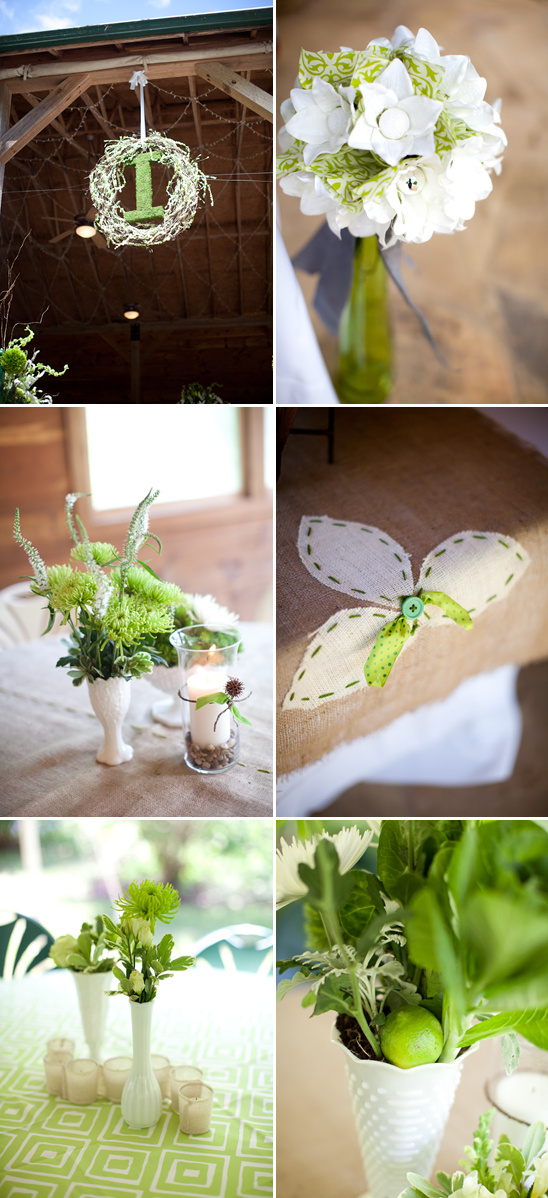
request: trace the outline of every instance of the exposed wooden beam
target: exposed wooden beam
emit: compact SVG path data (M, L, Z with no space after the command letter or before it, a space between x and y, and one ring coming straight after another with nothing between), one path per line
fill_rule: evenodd
M197 98L196 82L194 77L189 77L188 83L191 100L192 110L198 144L198 148L202 148L204 143L201 122L201 115ZM215 294L210 239L210 223L207 204L204 209L205 213L206 244L212 311L215 316Z
M59 118L55 118L50 121L51 126L63 136L70 139L70 133L68 133L64 122ZM36 96L29 92L25 97L35 110L41 103ZM87 159L89 156L87 151L75 141L72 139L72 145L75 151Z
M135 54L122 57L100 58L60 63L39 63L26 67L8 67L0 69L0 81L8 79L12 92L44 90L73 74L90 72L94 83L105 83L128 82L132 70L145 68L149 80L171 78L196 74L196 64L204 60L227 60L227 65L235 69L259 69L272 66L272 41L256 43L247 43L222 47L198 48L147 55Z
M273 124L273 97L269 94L225 65L221 62L196 63L196 74L235 99Z
M0 160L4 165L70 104L86 87L90 81L89 73L73 75L57 87L34 108L3 134L0 140Z
M9 127L11 103L11 92L6 84L0 84L0 141L5 135ZM4 162L0 162L0 210L1 210L5 168Z
M216 334L231 330L238 332L250 328L270 328L272 324L272 317L268 315L252 315L228 317L179 319L152 322L140 321L140 330L149 332L178 330L191 332L198 329L207 329ZM103 325L85 325L74 323L66 323L62 325L42 327L41 336L67 336L87 334L103 336L123 333L127 335L127 322L113 322Z

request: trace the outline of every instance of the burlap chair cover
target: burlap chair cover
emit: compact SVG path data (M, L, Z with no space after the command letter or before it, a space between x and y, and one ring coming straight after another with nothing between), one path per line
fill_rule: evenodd
M324 438L290 436L284 453L277 495L277 609L277 773L283 776L321 758L338 745L375 731L405 712L446 697L467 677L507 663L525 664L548 655L548 464L538 453L498 427L480 413L466 409L337 409L335 416L335 464L328 465ZM416 577L424 555L451 534L472 528L514 536L531 554L531 566L507 598L482 614L470 633L455 627L425 629L411 651L401 655L384 689L370 688L312 711L282 711L281 705L313 631L336 612L354 603L315 581L303 567L296 548L300 518L304 514L327 514L336 520L367 521L388 532L410 552ZM326 414L308 409L299 414L299 422L320 425Z

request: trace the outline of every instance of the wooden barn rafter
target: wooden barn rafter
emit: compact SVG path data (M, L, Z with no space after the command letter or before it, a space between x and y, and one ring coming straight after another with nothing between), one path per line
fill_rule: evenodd
M185 382L221 383L224 401L271 402L272 120L272 9L260 9L20 35L0 40L0 244L4 266L17 257L11 322L32 323L41 357L58 367L69 361L70 371L56 387L59 402L176 401ZM147 126L187 145L210 179L213 202L200 206L193 225L174 240L153 248L109 249L99 234L87 241L76 235L76 222L90 214L89 173L102 155L105 141L139 131L139 92L130 89L129 78L139 68L146 71L145 105ZM139 326L129 326L122 314L130 305L139 308ZM158 175L154 189L166 187Z

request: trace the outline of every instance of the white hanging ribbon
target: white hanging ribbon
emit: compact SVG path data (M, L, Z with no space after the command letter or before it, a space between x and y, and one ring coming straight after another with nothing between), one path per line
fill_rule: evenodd
M140 120L141 124L140 133L141 140L144 141L146 137L145 115L144 104L144 87L148 81L146 74L142 69L134 72L130 80L130 87L133 91L139 84L140 90Z

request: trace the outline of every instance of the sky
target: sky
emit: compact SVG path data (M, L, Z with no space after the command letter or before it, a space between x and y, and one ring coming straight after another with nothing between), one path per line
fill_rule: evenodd
M225 12L253 8L268 7L264 0L0 0L0 36L9 35L32 31L52 30L100 24L153 19L165 16L182 16L202 13Z

